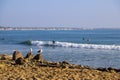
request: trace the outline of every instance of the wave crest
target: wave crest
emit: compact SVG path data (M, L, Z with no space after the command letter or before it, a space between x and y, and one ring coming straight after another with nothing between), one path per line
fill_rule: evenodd
M33 45L42 46L51 46L64 47L78 48L92 49L98 49L111 50L120 50L120 46L118 45L106 45L98 44L100 45L96 44L82 44L74 43L66 42L62 42L56 41L54 44L53 41L31 41L32 46Z

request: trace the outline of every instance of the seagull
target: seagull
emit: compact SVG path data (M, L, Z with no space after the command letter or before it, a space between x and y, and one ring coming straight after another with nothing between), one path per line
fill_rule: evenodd
M42 49L41 48L38 52L37 50L38 53L42 53Z
M31 47L30 50L31 53L33 51Z

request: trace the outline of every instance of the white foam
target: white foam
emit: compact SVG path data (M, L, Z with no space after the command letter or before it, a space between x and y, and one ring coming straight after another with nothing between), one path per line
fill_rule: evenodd
M54 45L52 41L32 41L31 43L32 45L43 46L52 46L65 47L77 48L81 48L92 49L98 49L111 50L120 50L120 46L118 45L106 45L98 44L100 45L96 44L81 44L66 42L62 42L56 41Z

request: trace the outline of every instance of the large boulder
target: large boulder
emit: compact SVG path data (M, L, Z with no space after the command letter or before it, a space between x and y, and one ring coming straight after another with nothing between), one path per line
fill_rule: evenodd
M15 60L17 60L19 58L24 58L21 52L19 51L14 51L12 59Z
M20 57L21 58L17 58L15 61L15 63L21 65L25 63L25 60L24 59Z
M41 53L40 54L36 54L33 59L43 62L43 57Z

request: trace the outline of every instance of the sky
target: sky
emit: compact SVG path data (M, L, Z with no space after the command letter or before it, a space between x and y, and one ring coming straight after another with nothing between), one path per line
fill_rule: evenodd
M120 0L0 0L0 26L15 27L72 27L89 28L120 28Z

